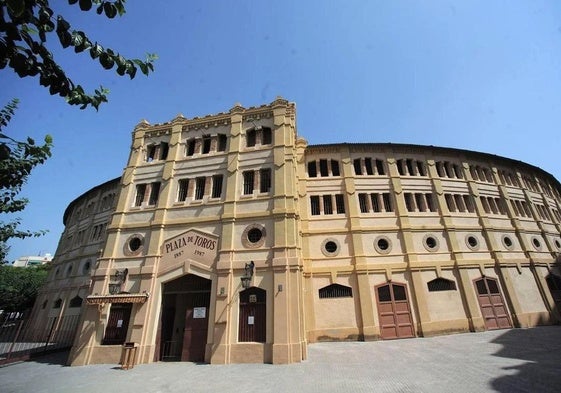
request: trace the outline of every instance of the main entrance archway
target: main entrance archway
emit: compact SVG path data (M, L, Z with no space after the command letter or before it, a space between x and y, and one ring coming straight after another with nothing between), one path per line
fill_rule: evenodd
M211 282L212 281L195 275L189 274L163 285L162 310L160 325L160 360L169 361L182 361L203 362L204 360L207 341Z
M375 288L380 326L381 339L393 339L414 337L414 330L412 317L407 295L407 288L405 284L390 283L380 285Z
M475 280L475 285L478 295L478 299L480 306L486 329L491 330L508 328L512 327L505 303L501 293L496 279L486 277Z

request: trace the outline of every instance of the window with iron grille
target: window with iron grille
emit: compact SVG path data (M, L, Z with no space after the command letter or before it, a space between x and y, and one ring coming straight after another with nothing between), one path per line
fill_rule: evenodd
M178 181L178 195L177 200L178 202L182 202L186 200L188 191L189 179L181 179L179 180Z
M214 175L212 178L212 193L211 197L214 198L220 198L222 194L223 175Z
M266 169L262 169L259 171L260 177L260 192L262 193L266 193L270 191L271 187L271 169L269 168L264 168Z
M358 159L354 159L353 164L354 169L355 173L355 175L362 175L362 169L361 160L359 157Z
M310 196L311 214L314 215L320 215L320 201L319 196Z
M319 289L319 299L328 298L341 298L352 297L352 288L338 284L333 284Z
M393 206L391 200L390 194L388 193L382 193L382 197L385 211L388 212L392 212L393 210Z
M198 200L204 199L203 198L205 194L206 178L204 177L198 177L196 178L195 189L195 199Z
M254 188L254 171L247 171L243 172L243 194L245 195L249 195L253 194Z
M372 175L374 174L372 164L372 159L368 157L364 159L364 163L366 172L366 175Z
M436 279L429 281L427 284L429 292L442 291L451 291L456 290L456 283L453 281L442 278L436 278Z

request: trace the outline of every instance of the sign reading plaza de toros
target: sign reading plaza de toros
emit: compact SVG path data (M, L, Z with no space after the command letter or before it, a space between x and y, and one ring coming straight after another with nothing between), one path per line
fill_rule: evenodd
M162 248L162 262L165 264L179 262L189 259L208 265L212 264L217 255L218 249L218 237L216 236L194 230L191 230L168 240L163 243Z

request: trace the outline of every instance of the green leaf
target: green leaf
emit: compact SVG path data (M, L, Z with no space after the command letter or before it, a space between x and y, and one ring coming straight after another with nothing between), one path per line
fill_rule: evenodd
M81 10L84 11L89 11L92 7L92 1L90 0L79 0L79 5Z
M104 4L104 9L105 13L108 18L113 19L117 14L117 9L112 3L106 2Z
M7 5L9 10L14 16L19 17L22 15L25 10L25 2L21 0L7 0Z
M100 56L100 64L106 69L111 69L114 65L114 61L112 57L107 54L108 53L103 52Z
M103 47L97 43L91 47L90 52L92 59L95 59L100 56L103 52Z

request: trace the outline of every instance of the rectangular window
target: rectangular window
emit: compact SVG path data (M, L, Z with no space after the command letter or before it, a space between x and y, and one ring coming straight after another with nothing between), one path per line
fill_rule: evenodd
M178 195L177 200L178 202L182 202L186 200L187 196L189 181L189 179L180 179L178 182Z
M266 127L265 126L262 130L262 143L263 145L267 145L272 143L272 133L270 128Z
M412 159L406 159L406 163L408 175L412 176L416 174L414 170L414 168L413 164L414 164Z
M425 201L426 201L425 196L424 194L420 193L415 193L415 201L419 212L423 212L427 211L427 207Z
M323 195L323 210L324 214L333 214L332 198L331 195Z
M169 146L168 143L164 142L161 142L160 145L159 159L162 160L166 160L168 155L169 150Z
M254 129L250 130L248 130L246 134L246 143L247 147L251 147L255 146L256 142L256 130Z
M379 175L383 175L385 174L383 162L382 160L376 159L376 166L378 174Z
M410 193L404 193L404 197L406 208L409 212L410 212L414 211L415 207L414 209L413 195Z
M196 178L195 191L195 199L197 200L201 200L205 194L206 177L198 177Z
M149 201L149 205L156 205L158 201L159 194L160 188L160 182L153 182L155 183L151 183L151 187Z
M337 160L331 160L331 165L332 175L335 176L340 176L339 164Z
M189 156L193 156L195 151L195 146L196 142L195 139L191 139L187 141L187 146L186 155Z
M155 159L156 151L156 146L154 145L148 145L146 148L146 162L150 162L154 160Z
M468 212L473 213L475 212L474 204L470 195L463 195L464 203Z
M389 193L383 193L382 196L383 198L384 208L386 212L391 212L393 211L393 207L391 202L391 198Z
M366 172L367 175L373 175L373 171L372 162L371 158L365 158L364 161Z
M372 207L374 212L381 212L381 208L379 198L379 194L377 193L372 193L371 195L371 199Z
M426 173L424 163L420 161L418 161L416 162L418 174L420 176L426 176Z
M324 177L328 176L328 163L326 159L321 159L320 162L320 174L323 178Z
M358 194L358 195L360 210L362 213L366 213L369 211L367 201L367 194L362 193Z
M203 143L202 150L202 154L207 154L210 152L211 144L211 137L209 136L204 136L202 140L202 145Z
M315 161L312 161L308 162L308 176L311 177L317 177L317 170L316 163Z
M136 194L134 206L138 206L137 207L141 206L143 201L144 201L144 198L146 191L147 184L140 184L136 186Z
M436 212L437 210L436 205L434 202L433 196L432 193L429 193L425 194L425 199L427 206L428 210L431 212Z
M355 174L356 175L362 175L362 172L361 159L354 159L353 163Z
M454 212L456 211L452 197L452 194L445 194L445 198L448 209L450 212Z
M212 178L212 198L220 198L222 194L223 175L214 175Z
M344 196L341 194L336 194L335 196L336 204L337 214L343 214L345 213L345 209Z
M227 136L223 134L219 134L218 137L218 151L222 152L226 150L227 140Z
M253 194L254 186L254 172L252 171L246 171L244 172L243 173L243 193L244 195L248 195Z
M319 196L311 196L310 198L311 210L311 214L314 215L320 215L320 205Z
M270 191L271 187L271 169L267 168L265 169L261 169L260 172L260 192L263 193L267 193Z

